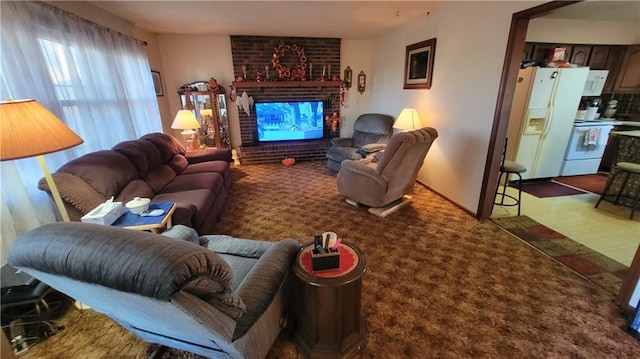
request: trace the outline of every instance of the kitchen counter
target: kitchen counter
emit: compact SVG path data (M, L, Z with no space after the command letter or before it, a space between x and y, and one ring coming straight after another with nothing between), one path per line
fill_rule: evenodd
M612 135L618 135L636 137L640 137L640 130L635 130L631 131L613 131L609 133Z
M621 126L621 125L625 126L640 127L640 122L634 121L628 121L620 120L613 118L599 118L601 119L596 119L592 122L606 122L611 124L615 126Z

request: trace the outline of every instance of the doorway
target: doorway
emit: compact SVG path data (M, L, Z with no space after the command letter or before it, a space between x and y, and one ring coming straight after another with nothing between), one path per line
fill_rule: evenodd
M493 208L495 185L498 179L501 158L506 138L509 116L514 95L516 81L524 48L529 21L532 18L544 15L559 8L580 2L578 1L565 1L559 2L555 1L537 6L514 14L512 18L503 68L494 118L486 161L481 193L476 216L479 220L486 220L490 218Z

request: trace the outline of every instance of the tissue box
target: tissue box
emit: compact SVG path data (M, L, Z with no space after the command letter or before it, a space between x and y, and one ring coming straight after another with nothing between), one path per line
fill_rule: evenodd
M100 224L105 225L110 225L118 219L124 212L122 202L106 202L101 204L97 207L82 217L81 218L81 222L88 223Z

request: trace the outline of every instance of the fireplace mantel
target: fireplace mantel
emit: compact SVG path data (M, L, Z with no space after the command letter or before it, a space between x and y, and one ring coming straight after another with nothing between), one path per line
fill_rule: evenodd
M259 82L253 81L241 81L239 82L232 82L231 86L238 89L245 88L275 88L290 87L294 88L298 87L339 87L343 85L343 81L263 81Z

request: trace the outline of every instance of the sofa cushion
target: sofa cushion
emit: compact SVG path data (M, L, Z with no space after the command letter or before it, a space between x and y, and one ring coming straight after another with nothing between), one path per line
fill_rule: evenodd
M182 225L173 225L172 227L160 233L164 236L176 239L191 242L200 245L200 240L197 232L192 228Z
M231 179L231 169L229 163L222 161L211 161L209 162L203 162L192 164L190 164L183 172L179 173L183 175L186 174L198 173L209 172L214 172L218 173L222 175L224 180L226 181Z
M154 144L159 150L162 155L162 162L165 163L169 161L174 155L179 154L184 155L186 152L184 148L180 142L172 136L160 133L153 133L142 136L139 140L148 141Z
M80 178L67 173L54 173L52 175L62 199L67 203L76 208L79 212L84 214L89 212L105 201L106 197L101 193L97 191L85 181ZM38 184L38 188L50 193L51 191L46 181L43 177ZM79 220L80 216L76 219Z
M182 174L177 176L159 192L163 193L179 192L197 189L207 189L212 190L215 194L222 187L224 182L223 178L219 173L213 172L204 173Z
M136 197L147 198L152 198L155 196L155 192L150 188L148 184L141 180L137 179L129 183L119 194L115 199L123 203L123 206L127 202L131 200Z
M133 141L125 141L118 144L112 148L112 150L121 153L129 159L137 169L139 173L139 177L143 178L147 173L150 168L154 168L162 164L162 157L157 147L147 141L131 140Z
M151 189L155 192L159 192L167 185L176 177L176 173L169 166L165 165L161 165L161 166L151 169L143 179L144 182L148 184Z
M197 189L179 192L161 193L152 198L153 202L176 202L176 208L172 217L173 224L183 224L189 226L200 226L206 219L214 205L216 198L216 194L208 189Z
M87 154L71 161L67 163L58 169L57 173L67 173L73 175L82 179L105 198L118 195L119 193L127 184L135 179L139 178L137 169L125 156L117 152L104 150Z
M173 169L176 174L180 174L187 168L189 164L187 160L184 156L180 154L176 154L165 164L167 165Z
M327 158L334 161L341 162L346 159L353 160L358 160L364 157L357 151L359 149L352 147L330 147L327 151Z

